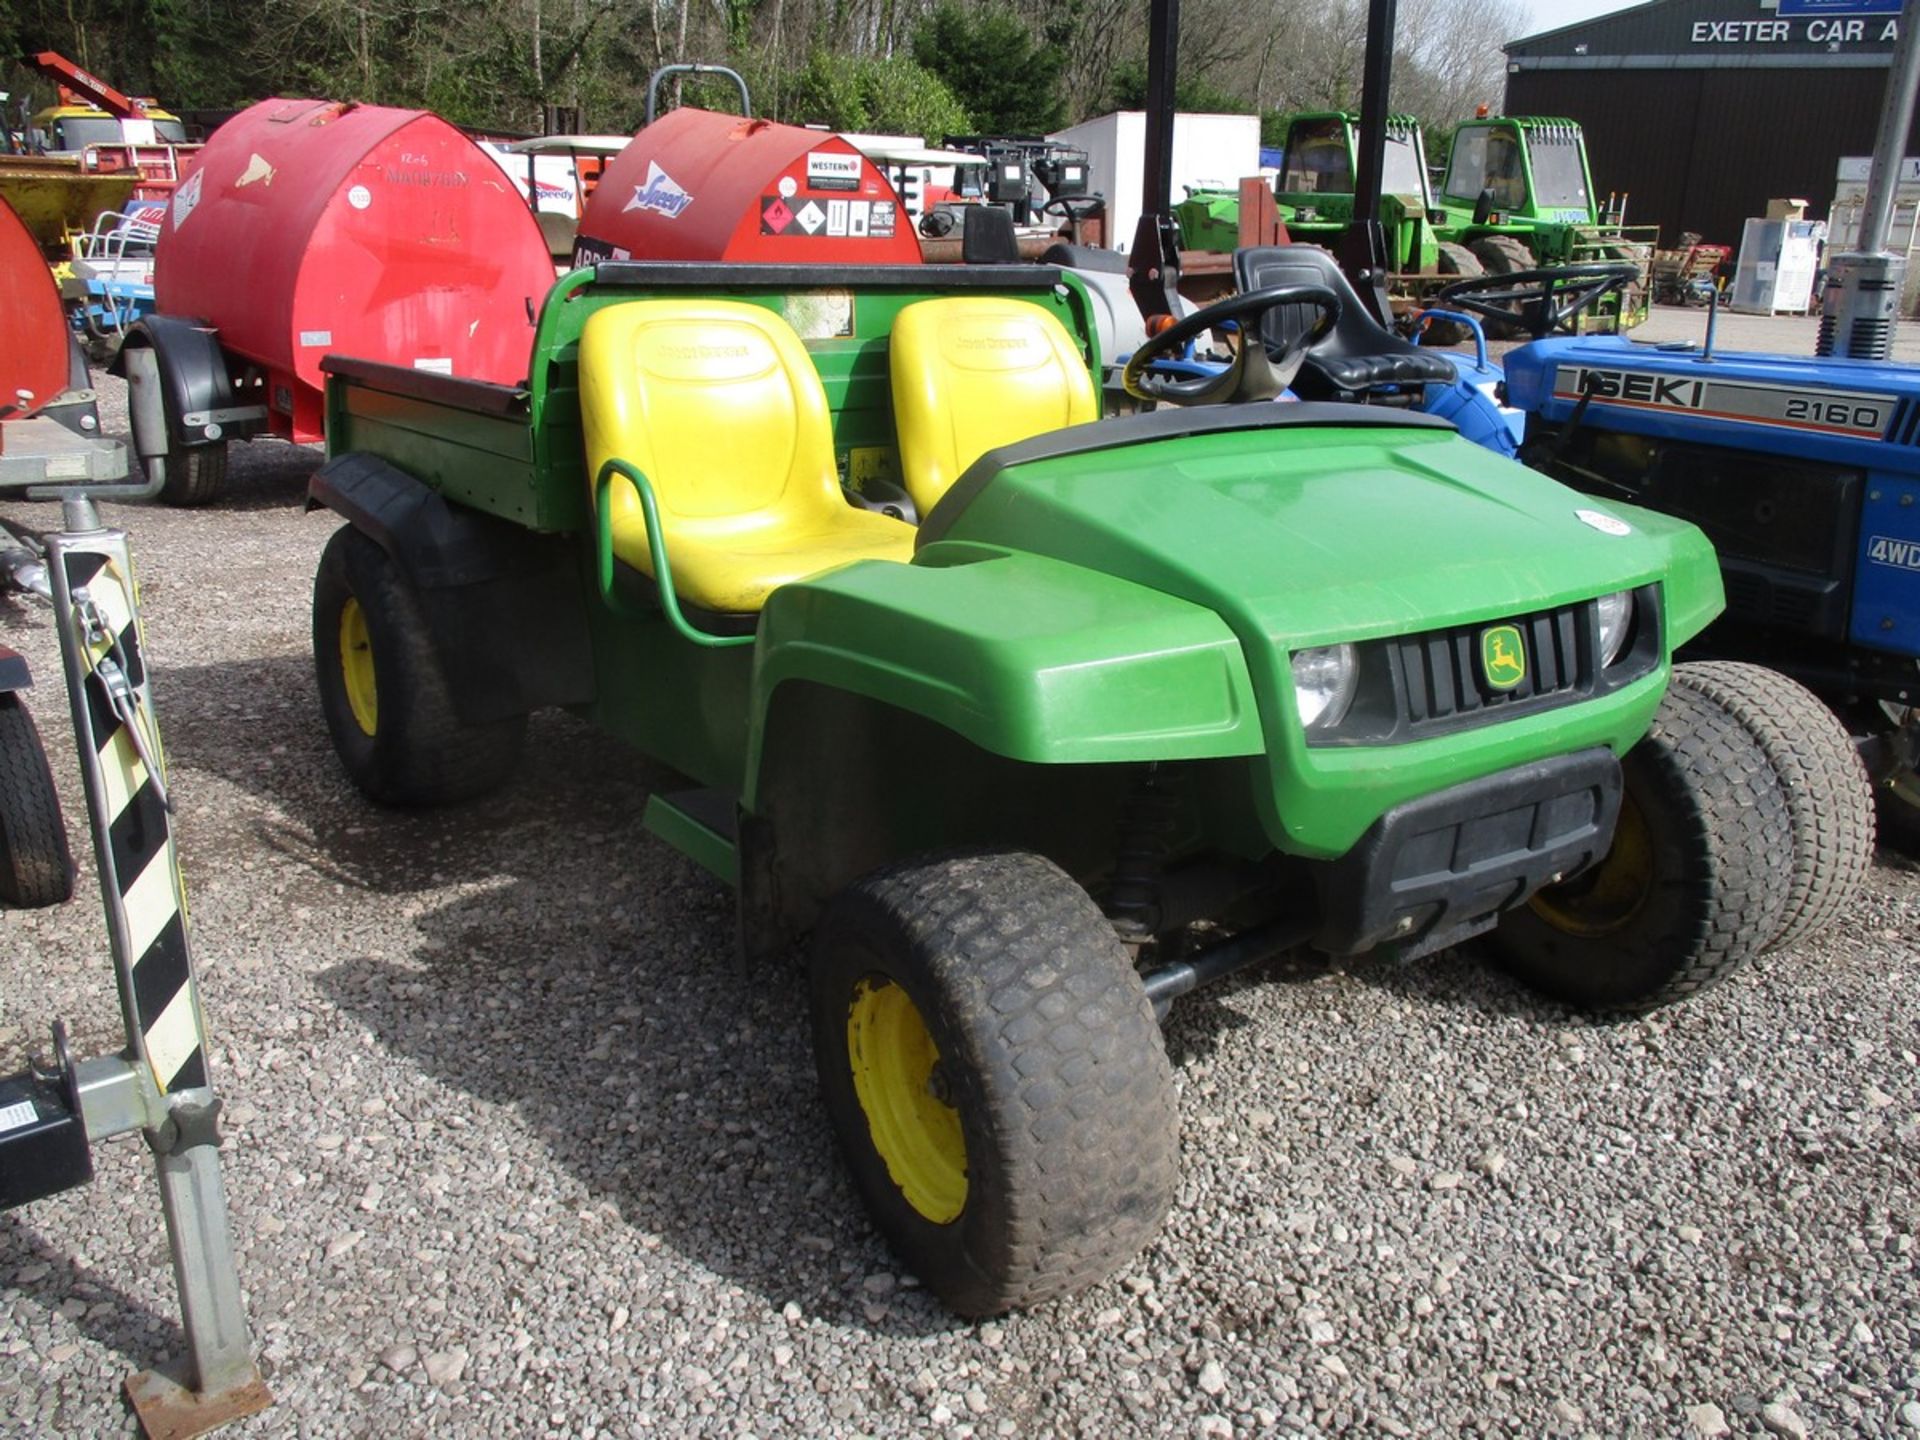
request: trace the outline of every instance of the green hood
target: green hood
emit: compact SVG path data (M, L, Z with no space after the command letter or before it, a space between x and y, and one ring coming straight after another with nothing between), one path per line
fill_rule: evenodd
M1439 428L1370 426L1264 429L1175 438L1034 460L1002 468L948 520L942 536L1046 555L1180 597L1222 615L1251 653L1263 643L1279 650L1417 631L1523 613L1661 579L1673 565L1672 526L1648 534L1638 513L1609 507ZM1622 535L1597 527L1580 515L1633 516Z

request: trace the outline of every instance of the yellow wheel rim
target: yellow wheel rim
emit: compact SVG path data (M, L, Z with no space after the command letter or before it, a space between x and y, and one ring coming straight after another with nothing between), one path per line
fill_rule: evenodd
M357 599L349 596L342 607L340 618L339 648L346 696L355 721L366 735L373 736L377 730L378 706L374 663L369 631L365 614Z
M855 1093L869 1126L871 1138L892 1179L914 1210L933 1224L947 1224L959 1215L967 1196L966 1147L957 1110L938 1093L943 1086L938 1051L916 1006L900 986L875 976L856 983L847 1021L848 1048Z
M1630 794L1623 798L1612 846L1606 856L1592 869L1570 881L1540 890L1530 902L1532 910L1550 925L1570 935L1592 938L1614 934L1632 921L1644 905L1655 884L1653 849L1646 821Z

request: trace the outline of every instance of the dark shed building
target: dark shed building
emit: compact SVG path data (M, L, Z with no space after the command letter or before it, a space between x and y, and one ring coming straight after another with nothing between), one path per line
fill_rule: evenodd
M1683 229L1737 246L1745 217L1763 214L1769 197L1805 197L1814 216L1824 216L1834 193L1837 162L1842 156L1871 154L1897 29L1898 0L1657 0L1614 15L1509 42L1505 113L1567 116L1584 125L1596 191L1629 193L1628 222L1658 224L1669 245ZM1907 154L1920 154L1911 138Z

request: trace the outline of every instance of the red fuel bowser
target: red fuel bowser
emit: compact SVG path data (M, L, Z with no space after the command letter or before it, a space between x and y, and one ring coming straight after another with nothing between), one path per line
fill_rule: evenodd
M847 141L825 132L683 106L645 127L607 167L582 216L573 258L578 266L609 259L740 261L805 264L919 264L923 257L909 217L887 177Z
M554 279L553 263L538 224L510 179L476 144L443 120L423 111L313 100L273 99L254 105L219 128L168 203L155 254L156 313L133 328L114 368L129 381L129 414L136 450L148 467L164 470L162 498L177 504L204 503L223 488L227 441L269 432L303 443L323 438L323 356L333 353L443 374L510 384L523 380L536 312Z
M69 332L58 290L37 242L8 202L0 197L0 410L29 415L69 387Z
M33 235L6 199L0 197L0 486L30 487L55 482L111 483L126 475L126 455L121 445L101 439L95 396L85 359L69 326L55 282ZM0 694L8 687L0 672Z

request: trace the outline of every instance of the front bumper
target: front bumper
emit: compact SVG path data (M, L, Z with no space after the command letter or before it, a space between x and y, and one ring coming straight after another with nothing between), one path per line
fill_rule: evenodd
M1610 847L1622 793L1621 765L1610 749L1602 747L1524 764L1400 804L1383 813L1346 855L1315 867L1322 921L1311 944L1335 955L1358 953L1390 942L1412 954L1428 953L1489 928L1500 912L1526 902L1538 889L1596 863Z

